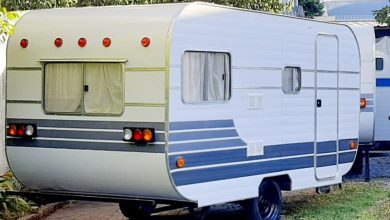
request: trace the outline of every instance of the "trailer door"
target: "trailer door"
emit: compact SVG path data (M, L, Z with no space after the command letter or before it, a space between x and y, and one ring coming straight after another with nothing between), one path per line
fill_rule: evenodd
M315 138L314 149L315 155L314 159L315 171L316 180L322 180L332 178L336 176L338 169L338 128L339 100L339 45L337 36L333 35L321 34L317 36L315 58L315 87L314 91L315 95Z

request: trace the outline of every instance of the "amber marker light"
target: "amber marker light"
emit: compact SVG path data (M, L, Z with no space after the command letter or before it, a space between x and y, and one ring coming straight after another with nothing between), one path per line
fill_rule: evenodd
M176 166L179 168L183 168L185 165L185 159L182 157L180 156L176 158Z
M149 142L153 140L153 134L151 130L149 129L145 129L143 132L143 140L147 142Z
M143 37L141 40L141 45L144 47L148 47L149 46L151 42L150 38L146 37Z
M78 45L81 47L85 47L87 43L87 40L84 38L80 38L78 41Z
M357 141L355 140L351 140L353 141L350 141L349 145L350 149L357 149L358 145Z
M8 132L8 134L12 136L16 136L17 134L17 129L16 125L12 124L13 125L9 125Z
M104 47L109 47L111 44L111 39L106 37L106 38L103 39L102 43Z
M54 45L57 47L61 47L63 43L63 40L60 38L56 38L54 42Z
M360 98L360 108L365 108L367 104L367 100L364 98Z
M23 48L27 48L28 44L28 40L26 39L22 39L20 42L20 46Z

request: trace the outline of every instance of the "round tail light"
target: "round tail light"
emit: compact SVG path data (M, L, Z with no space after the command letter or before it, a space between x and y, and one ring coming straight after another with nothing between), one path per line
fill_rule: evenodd
M131 129L124 129L123 134L123 139L126 141L130 141L133 135L133 131L132 133Z
M143 132L143 137L144 141L148 142L152 140L153 138L153 134L151 130L149 129L145 129Z
M25 127L21 125L21 126L18 127L17 134L20 136L24 136L25 134Z
M29 136L33 136L34 132L35 131L33 126L31 125L27 125L25 128L25 135Z
M17 129L16 125L13 125L13 124L9 126L9 130L8 131L9 135L13 136L17 135Z
M140 131L142 130L136 129L133 131L133 137L134 141L138 141L137 142L142 140L143 138L143 133Z
M63 40L60 38L56 38L54 42L55 46L57 47L61 47L63 43Z
M104 38L102 42L103 46L105 47L109 47L111 44L111 39L109 38Z
M149 46L151 42L150 38L146 37L143 37L141 40L141 45L144 47L148 47Z

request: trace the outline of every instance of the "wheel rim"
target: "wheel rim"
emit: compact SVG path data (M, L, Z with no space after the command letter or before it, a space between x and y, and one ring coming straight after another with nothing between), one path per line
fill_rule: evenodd
M263 219L274 219L275 215L277 215L278 209L278 200L276 196L275 198L275 190L273 189L271 189L266 192L264 192L259 196L258 201L258 206L260 214Z

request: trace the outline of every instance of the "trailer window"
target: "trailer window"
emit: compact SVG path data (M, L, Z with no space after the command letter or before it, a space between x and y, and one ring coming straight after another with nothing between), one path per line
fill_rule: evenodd
M376 70L382 71L384 68L384 62L383 58L376 58Z
M123 110L123 65L118 63L50 63L45 66L45 93L44 108L47 113L65 114L69 113L80 114L94 114L115 115L120 114Z
M299 92L301 89L301 69L298 67L285 67L285 68L282 75L282 84L283 92L286 94L294 94L299 93Z
M229 100L231 95L231 75L230 56L228 53L214 52L190 52L186 51L183 56L182 71L182 98L185 103L216 102Z

